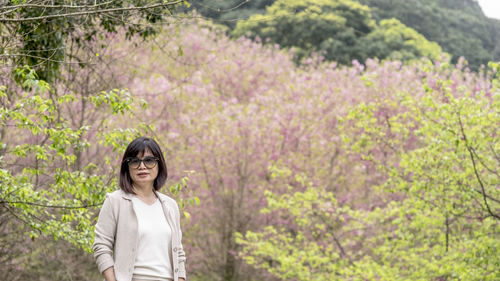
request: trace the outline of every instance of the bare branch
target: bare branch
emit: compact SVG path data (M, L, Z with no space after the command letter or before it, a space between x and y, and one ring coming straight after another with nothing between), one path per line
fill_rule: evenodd
M93 10L76 12L70 13L50 15L34 17L26 18L16 18L12 19L8 18L0 18L0 23L17 22L25 22L43 20L56 18L81 16L85 15L100 14L115 12L122 11L133 11L146 10L161 7L173 6L184 2L184 0L178 0L173 2L159 3L151 5L146 6L134 7L114 8Z
M28 57L41 59L45 61L49 61L54 62L68 64L82 64L79 62L68 62L61 60L57 60L45 57L38 56L34 55L24 54L18 53L20 54L0 54L0 58L5 57Z
M215 8L207 5L205 5L201 3L197 3L197 5L198 5L205 8L209 10L216 11L220 13L227 12L235 10L250 1L248 0L243 0L243 1L236 5L236 6L226 9Z
M46 205L32 202L22 201L0 201L0 204L7 204L11 205L16 204L21 204L37 206L45 208L67 209L81 209L95 207L100 206L103 204L102 203L90 205L73 206L53 205Z
M115 1L113 0L107 2L91 5L57 5L37 4L29 4L31 3L8 6L2 6L1 5L0 10L9 9L30 8L61 8L76 9L91 8L95 8L106 5L110 4Z

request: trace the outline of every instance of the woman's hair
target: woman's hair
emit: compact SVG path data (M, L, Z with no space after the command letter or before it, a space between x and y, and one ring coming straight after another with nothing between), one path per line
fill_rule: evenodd
M158 191L163 185L166 182L168 174L167 173L167 167L161 150L158 144L154 139L146 137L139 137L131 142L127 147L125 151L122 159L120 172L119 183L120 188L125 192L135 194L133 190L132 181L127 161L126 162L127 158L132 157L136 157L141 154L148 150L153 154L153 156L158 158L158 174L153 184L154 190Z

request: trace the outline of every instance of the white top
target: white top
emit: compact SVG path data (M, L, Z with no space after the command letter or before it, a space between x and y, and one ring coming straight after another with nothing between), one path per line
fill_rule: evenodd
M134 266L133 278L145 280L173 280L172 260L170 256L172 239L172 230L165 217L160 201L157 198L152 205L148 205L136 197L133 197L132 202L138 221L138 241L137 254Z

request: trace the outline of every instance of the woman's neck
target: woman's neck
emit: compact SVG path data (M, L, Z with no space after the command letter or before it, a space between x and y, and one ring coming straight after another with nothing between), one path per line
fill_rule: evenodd
M151 198L156 196L153 191L154 187L153 186L149 186L133 185L134 191L135 192L137 196L144 198Z

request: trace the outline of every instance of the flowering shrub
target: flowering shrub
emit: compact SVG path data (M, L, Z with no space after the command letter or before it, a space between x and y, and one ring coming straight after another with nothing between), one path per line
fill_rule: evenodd
M391 277L395 280L487 276L496 277L491 270L496 261L480 264L472 270L460 270L459 253L469 253L461 258L476 256L479 242L488 250L496 243L494 239L471 240L499 230L497 220L484 211L485 203L464 204L468 199L481 200L481 194L467 164L462 167L446 164L442 167L419 162L434 159L453 161L452 151L441 146L429 147L435 140L430 137L438 130L448 128L448 123L432 126L435 118L422 119L425 113L415 109L428 106L441 107L446 100L466 96L471 100L460 106L473 110L464 119L473 119L474 114L495 114L498 104L493 102L494 89L491 82L491 73L483 75L470 72L464 62L451 66L446 58L436 62L420 61L405 66L401 62L369 60L363 66L355 61L352 67L344 67L313 57L298 67L294 66L291 54L279 50L277 46L264 46L259 42L241 38L233 42L215 27L205 23L164 30L164 36L138 50L129 64L135 65L136 76L127 80L132 93L147 100L151 107L139 116L156 127L154 133L167 149L167 157L174 179L181 177L185 171L192 171L189 185L202 204L188 209L191 215L185 228L186 246L191 261L189 268L195 278L218 280L249 280L273 276L287 280L319 279L377 280ZM464 194L452 187L453 191L438 187L446 173L457 173L456 182L476 184L471 192ZM437 190L432 193L404 189L412 185L416 176L426 174L432 178L423 181ZM495 186L491 176L487 193L491 212L497 212ZM481 219L460 219L448 208L462 204L458 214L475 210ZM437 207L424 200L426 196L448 202ZM240 259L267 272L255 272ZM450 152L449 158L441 158L439 151ZM485 124L475 124L473 131L481 130ZM483 146L494 145L496 140L491 138ZM495 253L490 251L483 258L493 257ZM435 114L453 114L451 110ZM459 159L465 161L462 149ZM305 268L316 274L305 274ZM462 141L458 147L465 148Z

